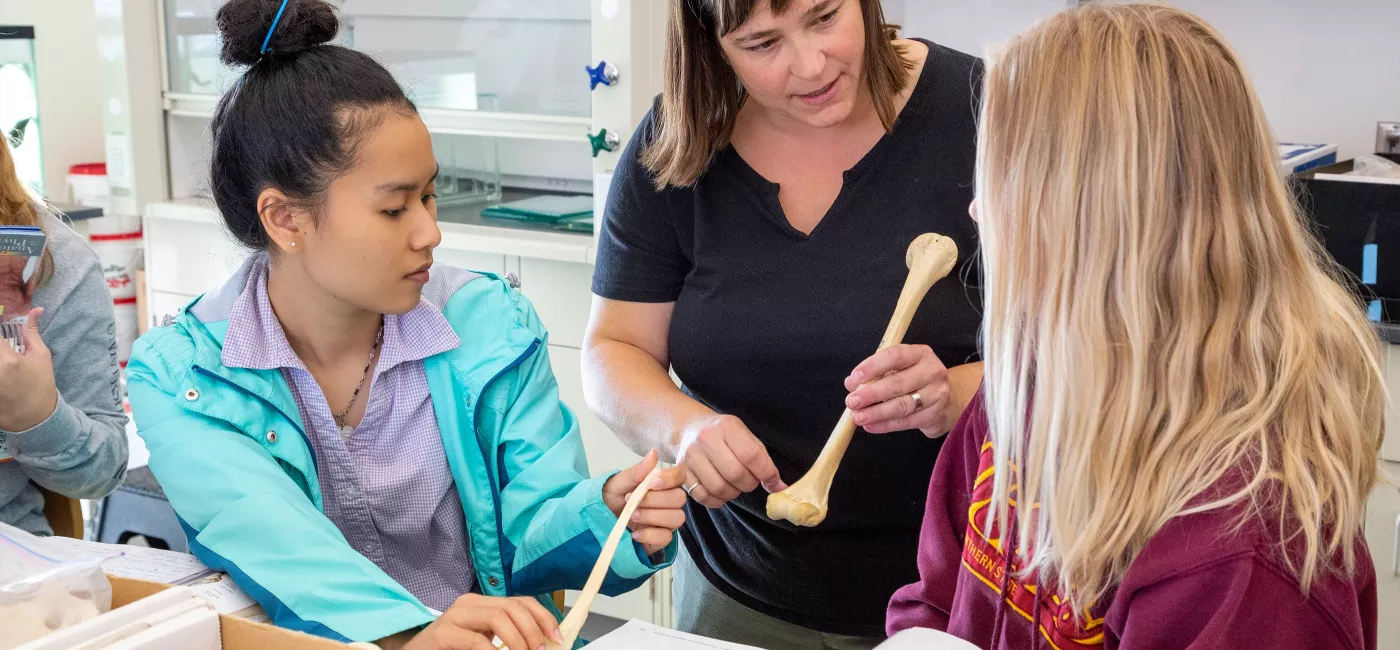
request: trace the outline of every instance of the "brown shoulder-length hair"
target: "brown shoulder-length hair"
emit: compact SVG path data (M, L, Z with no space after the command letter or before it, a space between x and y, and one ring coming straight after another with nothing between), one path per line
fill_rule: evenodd
M738 112L747 96L735 72L723 57L719 39L740 27L761 3L767 3L774 14L783 14L794 0L670 0L665 55L664 86L656 136L642 154L641 163L653 173L656 188L691 186L706 170L715 154L729 144ZM908 72L917 65L895 41L899 27L885 22L880 0L859 0L866 31L863 77L870 90L878 116L887 131L893 127L896 118L895 99L909 83Z
M11 151L9 142L4 134L0 134L0 226L28 226L43 227L42 215L35 199L30 195L23 181L19 178ZM22 288L27 299L30 292L48 279L54 271L54 264L50 250L46 248L38 271L27 286Z

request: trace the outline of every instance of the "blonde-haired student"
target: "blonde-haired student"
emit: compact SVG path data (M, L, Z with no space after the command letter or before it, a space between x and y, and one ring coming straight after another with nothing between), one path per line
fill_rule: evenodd
M1013 40L987 70L973 218L979 219L985 277L985 387L947 440L932 477L918 558L920 580L896 592L887 614L890 633L916 626L944 629L985 648L1375 648L1376 636L1375 574L1362 538L1365 501L1376 482L1385 398L1376 335L1306 227L1285 186L1268 124L1238 57L1213 28L1187 12L1156 5L1095 5L1061 13Z
M44 514L44 498L40 487L70 498L101 499L122 483L128 465L128 449L111 298L95 251L30 192L17 175L9 143L0 135L0 226L40 227L45 236L45 252L37 264L29 265L29 256L0 256L0 321L10 324L6 338L0 338L0 522L46 536L53 532ZM11 342L22 343L22 353Z

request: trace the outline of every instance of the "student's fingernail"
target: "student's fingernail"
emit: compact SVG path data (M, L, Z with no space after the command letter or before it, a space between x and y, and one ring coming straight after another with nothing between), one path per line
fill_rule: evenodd
M551 636L554 641L561 644L564 642L564 638L560 629L556 627L552 632Z
M648 488L651 489L664 489L664 481L659 477L655 477L649 481Z

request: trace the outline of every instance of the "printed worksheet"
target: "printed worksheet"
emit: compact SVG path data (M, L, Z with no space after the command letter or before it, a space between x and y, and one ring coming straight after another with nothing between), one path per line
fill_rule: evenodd
M107 574L125 578L175 585L189 584L216 573L196 559L193 555L160 549L127 545L112 545L60 537L50 537L45 541L90 557L106 557L101 566Z
M622 627L590 643L589 650L763 650L756 647L719 641L664 628L640 621L632 620Z

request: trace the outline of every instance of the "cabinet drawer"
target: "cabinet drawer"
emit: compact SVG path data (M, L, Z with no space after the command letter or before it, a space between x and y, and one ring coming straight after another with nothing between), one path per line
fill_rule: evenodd
M218 287L238 269L250 253L230 237L221 224L204 222L167 219L147 219L145 225L145 254L147 282L150 290L196 296Z
M591 282L593 266L581 263L551 261L521 257L520 262L521 291L530 299L549 333L550 343L575 348L581 348L591 306Z

